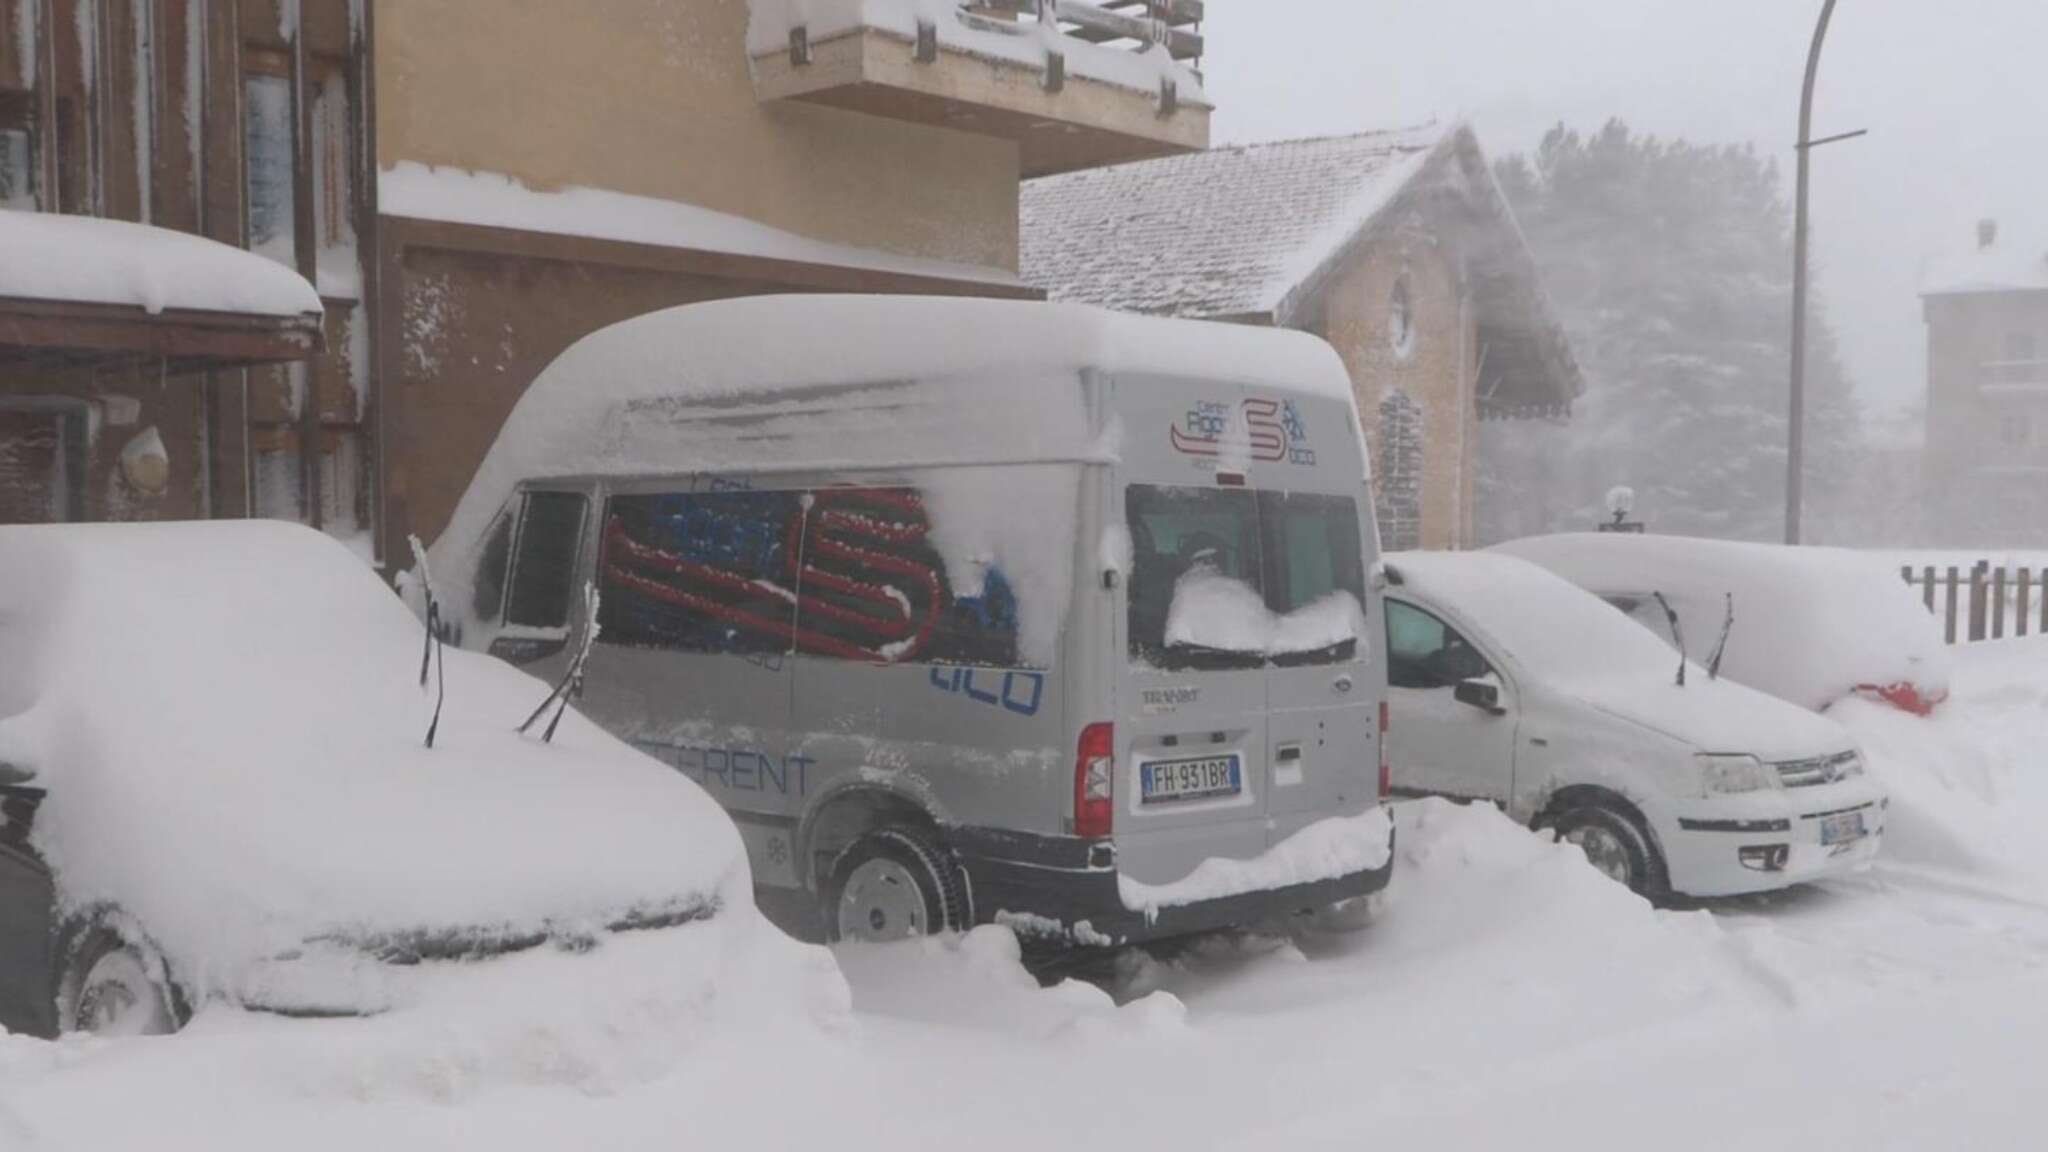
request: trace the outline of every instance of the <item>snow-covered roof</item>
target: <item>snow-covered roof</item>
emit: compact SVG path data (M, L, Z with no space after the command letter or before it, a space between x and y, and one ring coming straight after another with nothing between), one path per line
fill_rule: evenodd
M1056 23L995 21L966 14L962 0L748 0L750 17L746 44L751 57L788 50L792 29L801 26L812 44L867 29L914 43L921 23L931 25L942 48L992 62L1045 70L1049 52L1063 55L1067 74L1146 93L1158 94L1163 81L1173 81L1180 101L1207 106L1201 74L1189 64L1174 60L1162 45L1153 44L1135 52L1113 44L1097 44L1060 32Z
M1011 288L1023 286L1014 274L999 268L909 257L809 238L742 217L681 202L586 187L540 192L504 175L403 162L379 174L379 210L383 215L526 231L874 271Z
M1244 145L1041 178L1023 184L1020 209L1021 275L1055 299L1096 304L1128 311L1195 317L1233 317L1275 314L1291 294L1365 230L1457 134L1457 130L1433 126L1348 136Z
M1019 265L1024 279L1053 298L1148 314L1246 320L1291 326L1347 255L1403 201L1434 207L1441 202L1427 193L1446 191L1461 210L1436 226L1457 231L1471 270L1480 336L1488 347L1487 376L1478 385L1482 416L1564 411L1583 390L1582 377L1543 290L1527 245L1469 128L1460 124L1370 132L1348 136L1245 145L1036 179L1022 185Z
M289 267L250 252L195 235L119 220L0 209L0 298L139 307L151 314L177 310L287 317L321 314L323 306L314 287Z
M2048 291L2048 245L2014 243L2010 241L2000 241L1968 250L1941 254L1929 260L1924 270L1921 291L1923 296L1932 296L2011 291Z

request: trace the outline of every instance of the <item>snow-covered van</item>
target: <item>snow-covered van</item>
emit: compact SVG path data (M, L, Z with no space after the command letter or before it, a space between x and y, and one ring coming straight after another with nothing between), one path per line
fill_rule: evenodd
M687 306L626 321L581 340L539 375L512 413L429 559L441 614L461 644L575 683L582 711L704 786L738 822L765 907L813 909L827 938L884 939L1006 922L1033 944L1105 944L1345 907L1386 884L1391 856L1379 755L1384 687L1367 462L1346 371L1328 345L1296 333L1133 317L1069 305L926 298L778 297Z

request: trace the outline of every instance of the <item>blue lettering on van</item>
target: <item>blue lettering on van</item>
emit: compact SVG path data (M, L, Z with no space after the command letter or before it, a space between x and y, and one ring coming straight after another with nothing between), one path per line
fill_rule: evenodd
M980 704L1003 709L1022 716L1035 716L1041 710L1045 677L1044 673L963 668L935 667L929 671L930 685L944 692L961 695Z
M813 758L794 753L778 758L754 749L638 741L634 741L635 746L706 787L716 786L727 791L804 796L808 790L808 769L818 761Z

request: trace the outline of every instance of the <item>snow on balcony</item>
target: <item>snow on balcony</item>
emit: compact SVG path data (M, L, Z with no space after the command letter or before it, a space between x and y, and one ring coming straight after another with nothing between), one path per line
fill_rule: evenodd
M1203 0L751 0L747 43L758 97L764 101L797 100L1016 140L1021 146L1024 175L1042 175L1206 148L1210 107L1200 70Z

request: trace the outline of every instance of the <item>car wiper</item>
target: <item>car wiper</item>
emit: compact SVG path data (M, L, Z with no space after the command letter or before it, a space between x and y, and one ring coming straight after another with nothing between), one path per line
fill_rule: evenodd
M1665 614L1672 637L1680 656L1676 678L1676 685L1682 688L1686 685L1687 671L1686 667L1688 660L1680 622L1678 615L1661 592L1653 591L1652 595Z
M436 703L424 743L431 750L434 746L445 697L445 656L442 650L439 604L433 590L426 551L418 536L414 534L407 537L420 578L426 605L425 634L419 681L422 689L426 686L430 663L438 656L437 690Z
M1723 626L1720 633L1719 639L1708 664L1710 678L1717 679L1727 643L1731 632L1734 617L1731 593L1726 593L1726 607Z
M552 704L557 708L542 736L543 742L550 744L571 696L581 694L587 660L600 629L599 621L600 596L593 584L586 582L584 587L586 616L582 639L561 678L547 697L517 729L519 734L525 735Z

